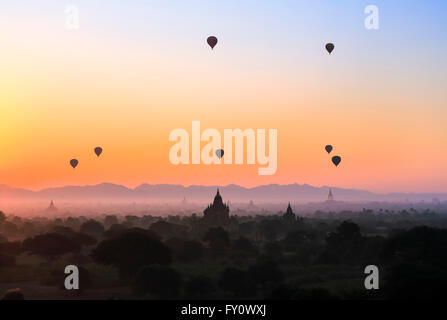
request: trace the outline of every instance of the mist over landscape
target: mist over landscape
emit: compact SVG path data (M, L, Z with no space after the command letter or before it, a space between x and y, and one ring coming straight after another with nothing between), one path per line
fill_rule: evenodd
M305 184L298 184L282 185L274 184L248 188L236 185L218 186L207 186L193 185L186 187L181 185L161 184L154 185L144 184L132 189L118 184L103 183L98 185L84 186L68 186L44 189L37 191L9 187L4 185L0 186L0 203L3 209L15 214L21 215L66 216L71 214L88 215L115 214L124 215L131 214L138 215L153 214L162 216L175 215L201 214L203 208L213 196L218 188L221 192L230 206L232 214L239 215L259 214L263 215L280 213L289 202L298 214L309 216L313 215L316 211L337 212L347 210L356 211L369 209L373 210L394 211L406 209L411 209L441 211L447 208L447 193L395 193L381 194L362 190L331 187L326 186L316 187ZM58 210L47 210L52 200ZM333 199L328 201L329 192L333 193Z
M56 188L35 192L5 188L9 192L27 196L27 200L6 203L2 197L0 216L0 289L7 299L177 299L218 299L227 298L321 300L356 299L383 299L439 297L444 288L437 281L447 279L442 270L445 258L443 244L447 239L447 202L439 199L395 202L363 201L352 202L337 200L337 192L352 196L356 194L370 196L374 194L363 191L293 185L285 186L267 186L251 189L234 186L198 186L187 188L180 186L145 186L131 190L119 185L103 184L97 186ZM368 292L363 289L362 268L373 261L385 270L384 290ZM433 249L421 266L438 272L427 283L421 284L418 264L408 269L420 291L409 291L412 281L402 277L401 268L415 262L428 245ZM75 292L63 289L64 267L73 264L78 268L82 279L82 290ZM245 200L236 190L243 190L257 200L265 193L275 194L275 201ZM320 201L301 203L287 200L281 193L303 199L308 195ZM158 202L145 200L151 192L157 193ZM203 201L197 189L212 196ZM229 200L226 193L235 195L235 200ZM435 290L428 297L424 290L431 290ZM403 253L406 261L401 262Z

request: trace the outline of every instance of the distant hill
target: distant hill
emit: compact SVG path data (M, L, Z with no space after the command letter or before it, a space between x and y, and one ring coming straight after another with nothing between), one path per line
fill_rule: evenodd
M413 202L438 200L447 202L447 193L399 193L379 194L364 190L348 189L324 186L316 187L305 184L296 184L283 185L273 184L247 188L233 184L225 186L208 186L194 185L186 187L181 185L167 184L143 184L133 189L120 185L109 183L102 183L97 185L83 186L68 186L44 189L37 191L15 188L0 184L0 200L65 200L88 201L97 200L120 201L159 201L180 200L184 197L189 200L202 201L209 201L215 194L218 187L225 201L246 201L253 200L259 202L270 202L289 201L305 203L310 202L320 202L326 200L329 190L332 189L335 199L340 201L359 202L381 201L398 202L408 201Z

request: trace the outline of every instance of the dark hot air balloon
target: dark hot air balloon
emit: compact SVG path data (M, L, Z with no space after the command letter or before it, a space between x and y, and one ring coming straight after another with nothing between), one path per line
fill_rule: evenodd
M100 147L96 147L94 150L95 154L99 157L102 152L102 148Z
M333 158L332 156L332 161L336 167L337 166L338 166L341 161L341 157L339 156L335 156Z
M70 160L70 164L73 168L77 168L76 167L78 164L78 160L76 159L72 159Z
M325 47L329 54L331 54L335 47L333 43L327 43Z
M330 145L326 145L325 147L325 151L326 150L328 154L332 151L333 147Z
M211 48L212 50L215 47L218 41L216 37L215 36L211 36L207 38L207 42L208 44Z
M223 157L222 156L224 155L224 150L222 149L217 149L215 152L217 156L219 159Z

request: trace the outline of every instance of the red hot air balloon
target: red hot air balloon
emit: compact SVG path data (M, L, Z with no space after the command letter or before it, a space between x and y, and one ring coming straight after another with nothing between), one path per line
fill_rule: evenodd
M332 150L333 149L332 145L326 145L325 148L326 152L329 154Z
M99 157L100 156L102 152L102 148L100 147L96 147L94 150L95 154Z
M212 50L215 47L218 41L216 37L215 36L211 36L207 38L207 42L208 44L211 48Z
M329 54L331 54L335 47L333 43L327 43L325 47Z
M333 158L332 156L332 161L336 167L338 166L341 161L341 157L339 156L334 156Z
M76 159L71 159L70 161L70 165L74 168L72 169L76 168L76 167L78 164L78 160Z

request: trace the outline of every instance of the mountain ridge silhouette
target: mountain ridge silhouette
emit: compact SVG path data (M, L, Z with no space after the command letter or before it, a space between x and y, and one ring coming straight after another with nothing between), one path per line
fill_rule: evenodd
M70 185L58 187L46 188L35 191L22 188L16 188L5 185L0 185L0 199L28 200L39 199L64 199L81 200L104 199L112 198L116 200L178 200L184 198L202 200L212 199L218 187L225 201L247 201L251 200L264 202L273 201L291 201L304 202L325 201L331 188L336 200L356 202L369 201L430 201L435 198L441 201L447 201L447 193L375 193L370 191L358 189L333 187L324 185L318 187L306 184L269 184L252 187L245 187L235 184L223 185L192 185L186 186L179 184L154 184L144 183L134 188L129 188L119 184L104 182L96 185L84 185L80 186Z

